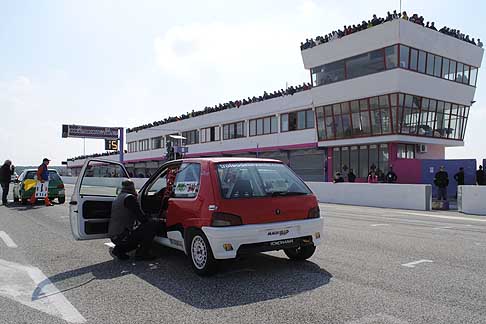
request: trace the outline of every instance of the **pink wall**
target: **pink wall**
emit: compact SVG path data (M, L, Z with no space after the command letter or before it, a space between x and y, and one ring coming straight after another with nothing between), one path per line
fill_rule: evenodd
M422 161L417 159L396 159L393 163L393 170L397 175L398 179L397 183L414 184L420 184L422 181Z
M445 159L445 146L443 145L431 144L427 144L427 151L426 153L422 153L416 152L416 158L419 159Z

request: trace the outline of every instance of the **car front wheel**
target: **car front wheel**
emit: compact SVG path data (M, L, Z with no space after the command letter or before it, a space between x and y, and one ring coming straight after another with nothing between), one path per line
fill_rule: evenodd
M207 239L204 234L201 230L193 230L190 234L188 242L189 242L189 254L193 268L196 273L201 276L207 276L211 275L215 273L217 269L217 262L214 258L211 248Z
M292 260L301 260L299 261L305 260L311 257L314 253L316 249L316 245L308 245L304 246L300 246L295 248L292 248L284 249L284 253Z
M65 202L65 197L58 197L58 200L59 204L64 204Z

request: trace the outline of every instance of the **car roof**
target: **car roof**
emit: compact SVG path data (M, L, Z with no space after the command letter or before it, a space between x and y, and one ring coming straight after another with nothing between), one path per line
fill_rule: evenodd
M23 173L24 172L37 172L38 170L39 169L35 169L31 168L32 169L25 169L21 172ZM55 169L48 169L48 171L57 172L55 173L59 172Z
M205 158L188 158L182 159L179 161L186 162L203 162L218 163L239 162L261 162L282 163L282 161L273 159L254 158L236 157L209 157Z

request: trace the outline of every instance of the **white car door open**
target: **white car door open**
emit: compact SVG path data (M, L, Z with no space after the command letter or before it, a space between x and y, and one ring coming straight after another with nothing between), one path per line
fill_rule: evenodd
M88 159L82 168L77 180L71 200L70 205L70 219L72 234L76 240L84 240L106 238L108 233L108 227L111 214L111 205L121 189L121 184L124 180L129 178L128 174L125 168L121 163L99 159Z

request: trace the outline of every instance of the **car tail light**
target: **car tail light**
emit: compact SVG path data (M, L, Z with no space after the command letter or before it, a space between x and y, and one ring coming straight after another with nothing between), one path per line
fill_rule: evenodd
M242 222L241 217L233 214L224 213L220 212L214 212L212 217L211 226L217 227L232 226L242 225Z
M320 216L320 210L318 206L314 207L310 209L309 208L308 214L308 218L319 218Z
M57 185L58 190L59 189L63 189L64 188L64 184L60 183L62 184Z

